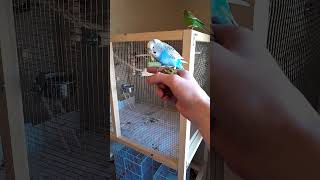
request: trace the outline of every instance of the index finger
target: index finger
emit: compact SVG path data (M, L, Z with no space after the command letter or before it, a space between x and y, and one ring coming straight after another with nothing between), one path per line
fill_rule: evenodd
M159 70L157 67L148 67L147 70L147 72L151 73L155 73L154 74L160 71Z
M147 81L150 84L157 84L161 83L164 84L170 88L175 86L174 85L179 77L178 75L172 75L160 73L159 72L155 74L155 75L148 78Z

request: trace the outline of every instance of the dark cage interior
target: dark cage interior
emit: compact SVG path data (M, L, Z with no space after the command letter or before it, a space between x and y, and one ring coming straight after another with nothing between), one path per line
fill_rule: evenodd
M109 68L108 64L109 54L109 45L103 45L103 41L108 41L109 33L109 1L105 0L13 0L18 53L25 122L25 128L27 143L30 174L32 179L108 179L112 177L113 169L108 161L109 143L105 136L109 130L109 107L108 94Z
M320 29L320 2L317 0L301 0L283 1L271 0L269 10L269 26L267 47L291 82L299 89L314 107L320 110L319 102L320 82L320 73L319 69L320 65L320 37L319 33Z

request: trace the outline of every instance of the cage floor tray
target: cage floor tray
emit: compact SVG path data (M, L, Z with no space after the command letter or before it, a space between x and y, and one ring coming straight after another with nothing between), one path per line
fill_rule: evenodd
M63 115L56 119L49 120L43 123L34 126L30 125L26 125L26 134L28 145L28 151L29 165L31 168L31 176L36 179L63 179L67 180L72 179L79 180L92 179L96 180L101 179L112 178L114 169L113 164L108 162L106 148L108 147L103 136L101 136L91 133L83 134L80 136L74 132L78 132L80 128L80 117L78 112L71 112ZM62 123L65 126L61 126Z
M120 117L121 132L123 136L144 147L146 147L154 150L165 156L172 158L177 159L178 155L179 133L179 113L175 111L163 108L164 107L147 104L135 104L135 106L131 108L128 107L120 109L119 113Z
M90 151L85 152L79 148L74 146L72 152L68 153L66 151L62 145L58 146L58 142L51 142L55 145L48 144L47 147L35 153L32 153L29 157L29 165L33 168L31 173L32 177L47 179L55 178L62 179L92 179L111 178L114 170L113 168L113 164L109 163L105 160L107 156L99 155ZM86 147L89 148L94 148L92 147Z

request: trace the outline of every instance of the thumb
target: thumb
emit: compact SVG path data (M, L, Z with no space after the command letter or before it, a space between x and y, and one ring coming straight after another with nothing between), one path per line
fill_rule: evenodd
M185 70L178 70L177 73L179 76L185 79L191 79L192 77L191 73L189 71Z
M150 84L162 84L160 83L164 84L170 88L174 86L175 81L178 76L174 75L170 75L161 73L156 73L155 75L148 78L147 81Z

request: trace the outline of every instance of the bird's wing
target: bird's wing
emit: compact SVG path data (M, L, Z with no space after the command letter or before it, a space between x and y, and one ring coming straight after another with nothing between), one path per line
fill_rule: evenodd
M189 15L189 18L196 22L197 22L203 26L205 25L201 20L196 17L192 15Z
M169 50L168 51L168 55L172 57L174 59L184 59L174 48L166 43L163 42L165 49Z

